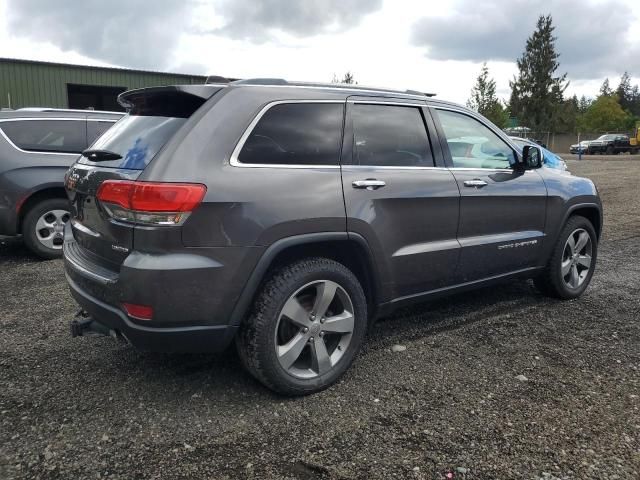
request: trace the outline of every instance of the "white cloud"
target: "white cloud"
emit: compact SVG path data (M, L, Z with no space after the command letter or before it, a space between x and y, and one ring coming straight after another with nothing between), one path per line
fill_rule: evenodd
M244 1L233 4L225 0L162 0L163 8L148 9L148 2L114 0L118 5L100 0L65 2L65 9L59 8L59 3L42 0L0 0L0 56L62 62L224 75L234 77L280 77L297 80L330 81L334 73L340 76L350 69L360 84L436 92L439 97L464 103L484 58L489 59L490 74L496 79L499 97L509 99L509 81L516 72L515 59L524 49L524 40L534 27L528 22L520 26L522 39L511 41L508 52L460 31L449 19L466 16L455 1L427 2L419 0L386 0L383 5L356 0L345 3L325 0L326 14L316 8L279 8L279 0L271 0L247 17L244 13L249 4ZM624 57L618 62L602 61L640 47L640 16L628 8L623 30L615 44L601 39L585 49L579 68L563 54L559 71L568 71L571 84L567 93L595 95L604 75L610 76L613 86L623 71L628 70L636 82L640 81L640 57ZM581 15L564 18L571 13L564 9L554 21L566 29L565 39L559 38L558 45L574 41L595 24L606 24L603 19L590 17L615 2L633 8L633 0L602 0L594 7L592 2L585 4ZM485 3L474 2L482 8L478 21L486 24L485 30L512 31L504 25L521 25L520 16L528 18L536 13L513 12L511 0L492 0L485 9ZM449 25L447 29L416 37L415 28L423 27L427 25ZM551 0L549 9L570 4L575 0ZM269 12L264 6L282 11ZM502 11L506 12L502 17L494 12ZM317 17L317 24L308 23Z

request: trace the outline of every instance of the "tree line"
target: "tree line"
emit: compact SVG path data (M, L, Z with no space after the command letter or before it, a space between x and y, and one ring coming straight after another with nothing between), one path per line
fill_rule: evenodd
M477 111L502 128L509 126L525 126L539 132L569 133L626 131L631 130L640 119L640 92L637 84L632 86L629 72L624 72L615 90L610 86L609 79L605 79L600 90L594 98L572 96L567 98L565 92L569 84L566 73L558 75L559 63L555 43L557 38L553 34L555 28L550 15L541 15L531 36L527 39L524 52L517 61L518 73L510 82L511 94L508 103L503 102L497 97L495 80L491 77L485 62L473 87L467 105Z

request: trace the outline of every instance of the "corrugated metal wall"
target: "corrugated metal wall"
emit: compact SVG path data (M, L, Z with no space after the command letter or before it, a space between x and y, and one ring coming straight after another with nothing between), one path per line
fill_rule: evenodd
M127 89L164 85L181 84L204 83L206 77L131 70L69 65L41 62L7 59L0 59L0 108L46 107L57 108L68 108L67 91L67 84L81 84L99 86L123 87Z

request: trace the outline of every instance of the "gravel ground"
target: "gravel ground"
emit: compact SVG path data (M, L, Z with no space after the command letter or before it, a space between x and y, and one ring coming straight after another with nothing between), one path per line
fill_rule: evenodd
M636 479L640 477L640 201L636 183L640 175L640 156L568 161L571 171L596 180L605 204L605 231L593 284L581 299L564 303L543 297L527 282L517 282L457 296L403 311L376 324L359 359L339 384L320 394L298 399L279 398L260 386L241 370L234 351L215 356L143 354L106 338L70 339L67 325L76 308L66 289L61 261L37 262L17 240L0 240L0 478L159 478L423 479L439 479L450 473L457 479Z

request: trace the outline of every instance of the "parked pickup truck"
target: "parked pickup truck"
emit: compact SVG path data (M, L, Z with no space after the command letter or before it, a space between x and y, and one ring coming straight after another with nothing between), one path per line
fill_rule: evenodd
M629 137L627 135L619 134L607 134L601 136L597 139L590 142L588 148L588 154L605 154L610 155L622 153L635 153L635 148L631 145Z

